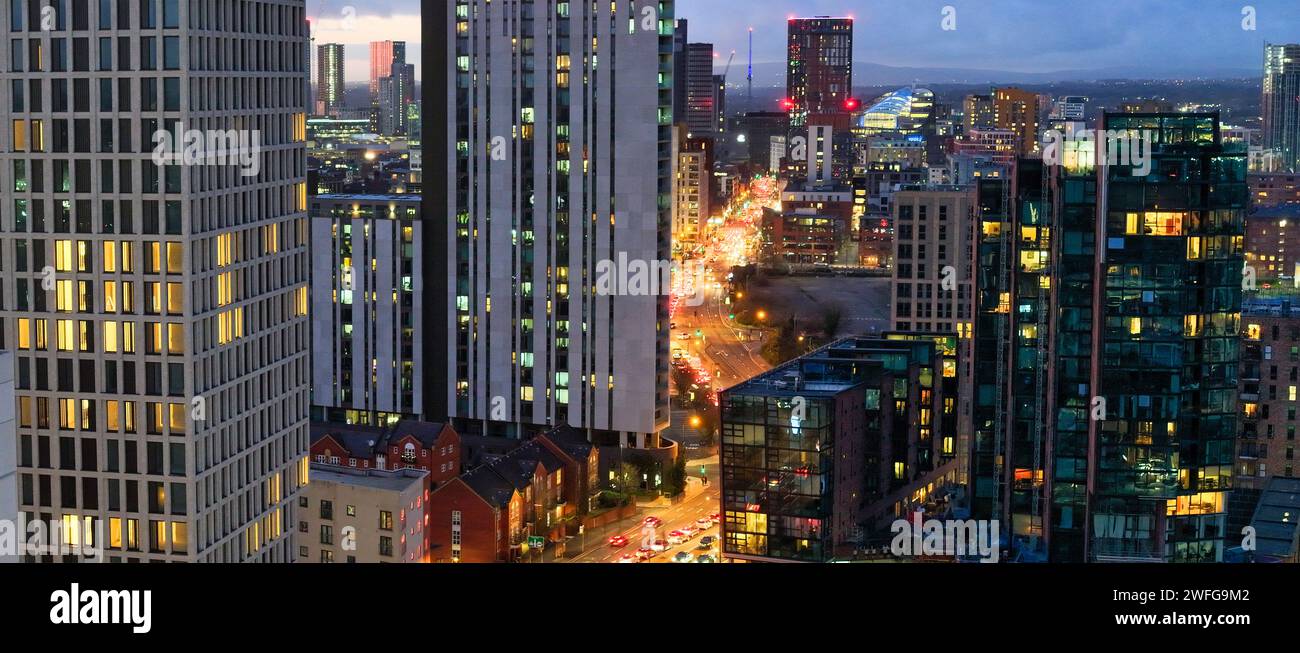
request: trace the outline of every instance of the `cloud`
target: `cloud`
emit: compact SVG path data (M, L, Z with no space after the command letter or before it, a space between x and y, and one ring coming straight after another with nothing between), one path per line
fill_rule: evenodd
M1037 72L1117 66L1154 66L1259 68L1264 41L1294 42L1300 33L1300 4L1292 0L1244 0L1240 3L1202 0L1090 0L1073 2L1030 0L911 0L905 3L852 0L676 0L676 17L689 19L691 41L713 42L722 53L735 49L743 59L748 47L747 27L755 27L755 61L776 62L785 60L786 19L790 16L854 16L856 60L899 66L979 68ZM945 6L956 9L957 29L951 32L940 29ZM1256 9L1257 31L1242 29L1242 10L1247 5Z

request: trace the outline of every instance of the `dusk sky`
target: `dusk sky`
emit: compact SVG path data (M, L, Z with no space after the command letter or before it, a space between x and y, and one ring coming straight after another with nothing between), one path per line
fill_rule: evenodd
M786 19L790 16L849 15L856 18L856 61L897 66L963 68L1035 72L1136 66L1142 68L1260 69L1264 42L1300 42L1300 2L1290 0L676 0L677 15L691 20L690 40L714 43L721 54L737 49L737 65L744 65L748 27L755 27L755 62L780 62L784 57ZM337 42L348 44L348 80L354 83L368 79L368 42L375 40L407 40L413 53L420 45L420 0L308 0L308 14L314 18L316 43ZM956 8L957 29L948 33L939 27L944 6ZM1242 29L1243 7L1255 8L1256 31Z
M677 0L677 16L690 20L690 40L715 43L719 52L737 51L737 62L743 62L747 49L747 28L755 27L755 62L778 62L784 59L785 21L790 16L832 15L856 17L855 38L856 60L893 66L969 68L1033 72L1174 64L1180 67L1235 68L1261 69L1264 42L1295 42L1300 40L1300 4L1294 0L1056 0ZM940 26L945 5L956 9L957 30L944 32ZM1243 30L1243 9L1246 5L1255 8L1256 31Z

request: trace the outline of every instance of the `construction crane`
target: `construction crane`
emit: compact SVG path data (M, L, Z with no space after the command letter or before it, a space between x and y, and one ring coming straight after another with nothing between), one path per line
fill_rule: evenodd
M737 52L733 49L730 54L730 57L726 66L724 70L723 78L724 86L728 77L736 56Z

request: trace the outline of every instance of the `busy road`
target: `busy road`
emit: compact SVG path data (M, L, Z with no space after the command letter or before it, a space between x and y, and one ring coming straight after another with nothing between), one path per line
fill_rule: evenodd
M578 563L697 563L720 562L720 533L719 512L720 498L716 484L700 488L676 505L639 511L636 516L587 534L586 551L570 561Z

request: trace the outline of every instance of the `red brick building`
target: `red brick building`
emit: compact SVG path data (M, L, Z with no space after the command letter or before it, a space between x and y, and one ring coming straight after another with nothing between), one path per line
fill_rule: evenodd
M1257 283L1263 286L1285 285L1296 288L1297 272L1300 268L1300 205L1281 205L1261 209L1248 216L1246 222L1246 262L1254 270Z
M1288 173L1262 173L1249 175L1248 179L1251 189L1253 206L1258 207L1268 207L1286 205L1300 205L1300 174Z
M528 536L542 536L549 542L558 541L575 530L579 517L587 513L590 499L598 487L599 452L579 433L567 427L539 436L444 484L432 493L429 503L431 559L435 562L491 563L516 561L526 550Z
M390 427L348 426L325 424L312 425L310 459L314 464L363 469L393 470L414 469L430 472L430 486L436 488L460 475L461 467L461 448L460 437L452 427L446 424L403 421Z

